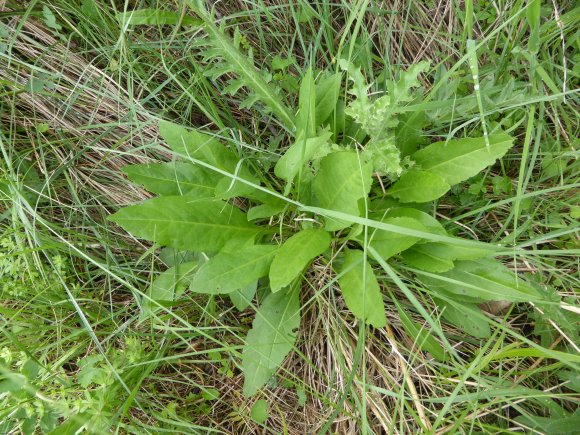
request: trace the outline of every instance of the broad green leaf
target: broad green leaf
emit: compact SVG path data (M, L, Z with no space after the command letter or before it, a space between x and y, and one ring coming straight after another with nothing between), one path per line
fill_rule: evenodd
M62 26L58 23L54 14L51 9L49 9L45 4L43 7L43 21L46 26L50 28L56 30L54 31L59 32L62 30Z
M255 295L257 290L258 281L256 281L244 287L245 288L235 290L229 294L230 299L236 308L240 311L244 310L250 306L251 302Z
M398 124L395 131L396 143L401 153L402 158L410 155L417 151L418 145L422 144L425 139L423 130L429 123L424 111L415 111L410 113L404 113L398 116L399 123Z
M54 434L52 432L56 427L60 420L60 415L55 410L45 409L39 423L40 434L41 433L48 435ZM57 433L61 434L59 435L64 435L69 433L66 429ZM82 416L79 420L84 424L86 421ZM89 1L85 0L83 4L89 3ZM72 433L76 432L72 429ZM78 414L75 415L78 416Z
M252 221L256 220L269 218L273 216L282 212L285 208L286 204L283 203L279 204L262 204L258 206L250 208L247 213L247 217L248 221Z
M576 393L580 393L580 375L577 371L567 370L559 371L557 375L560 380L566 383L566 387L575 392Z
M242 164L234 152L226 147L215 138L207 134L194 130L189 131L182 127L162 120L159 124L160 134L174 152L185 159L190 158L200 160L216 168L234 175L239 178L259 186L259 180L251 174L248 168ZM263 193L246 183L228 176L203 168L205 170L213 173L212 179L215 187L215 196L220 199L228 199L239 196L247 197L251 195L259 196Z
M345 254L344 262L339 273L341 275L338 280L346 305L355 316L365 322L378 328L386 326L386 317L384 305L380 288L371 266L365 259L363 251L346 249Z
M275 71L281 71L285 70L290 66L296 63L296 59L295 58L291 56L287 58L283 58L278 55L275 55L271 63L271 69Z
M451 243L435 242L420 242L402 253L402 258L409 266L430 272L437 273L445 272L452 269L456 260L473 260L493 256L497 250L497 246L489 245L489 248L479 248L460 246Z
M415 202L419 203L432 201L444 195L450 188L450 186L443 177L435 173L414 169L402 175L399 179L386 193L398 199L401 203Z
M211 388L204 388L202 391L201 395L203 399L209 401L213 401L217 400L221 397L221 393L217 389Z
M489 249L467 247L455 245L450 243L436 242L429 242L416 245L403 253L403 257L410 266L433 272L442 272L446 270L430 270L428 265L421 264L426 262L439 260L447 264L457 260L473 260L493 256L497 250L497 246L489 245Z
M206 199L196 200L187 197L167 196L148 200L138 205L123 208L108 219L118 224L135 236L163 245L185 250L218 252L231 240L252 241L261 230L247 221L246 215L239 209L223 201Z
M431 215L433 211L433 204L427 203L403 203L390 196L383 196L381 197L375 198L370 201L369 209L375 214L380 213L394 212L397 209L414 209ZM409 215L409 217L415 217L410 215ZM401 213L406 213L402 211Z
M328 118L336 108L340 91L342 74L336 72L335 74L327 75L320 78L315 85L316 93L316 108L315 113L316 125L319 125L326 121Z
M159 251L158 256L161 261L169 268L177 265L182 263L196 261L203 261L204 257L198 253L190 251L183 250L179 250L169 247L165 247Z
M381 197L372 199L369 203L369 211L376 214L381 213L385 213L394 209L403 207L410 208L417 208L412 205L403 204L392 197L386 196Z
M300 324L300 312L299 285L290 292L283 291L269 294L257 311L252 327L248 334L242 358L242 366L245 377L243 391L246 397L252 396L267 383L293 347Z
M299 110L297 115L296 124L297 132L296 136L298 137L302 136L306 138L314 137L316 130L315 108L316 102L316 95L312 69L308 68L301 82L299 93Z
M160 10L161 9L141 9L117 14L117 20L122 23L128 22L132 25L173 25L177 24L188 25L200 25L201 21L190 16L184 15L180 12Z
M330 246L331 240L330 236L326 231L319 229L307 229L299 232L291 237L281 246L273 260L269 273L271 290L275 292L290 284L295 278L299 276L312 260L324 252Z
M315 157L319 158L330 152L330 146L328 142L331 136L331 132L325 132L319 136L306 139L300 139L290 146L284 154L278 161L275 166L274 171L277 177L281 178L290 183L304 166L309 161Z
M21 424L20 427L22 435L32 435L37 431L35 431L37 423L37 416L33 414L33 415L24 419Z
M493 300L505 300L515 302L541 301L541 295L528 283L494 259L481 259L476 261L457 261L454 268L441 274L428 276L421 276L420 280L431 290L436 292L440 289L458 296L471 298L482 301Z
M247 171L242 170L242 174L235 179L228 176L223 177L217 184L215 188L215 197L224 200L228 200L236 197L247 198L257 202L260 202L273 208L283 208L287 203L278 197L267 192L259 188L261 182ZM247 184L247 182L251 183L254 185Z
M26 377L21 374L17 373L7 372L9 373L3 373L2 380L0 380L0 394L10 392L14 392L22 390L26 386L27 382Z
M353 63L345 59L340 59L340 66L343 71L347 71L349 80L352 81L352 88L348 90L349 93L355 96L358 101L365 105L370 104L369 102L368 91L370 87L366 82L365 78L361 72L360 68L356 67Z
M179 162L164 163L140 164L127 166L123 168L129 179L135 183L143 185L147 190L159 195L185 195L189 194L198 198L208 198L213 197L216 184L221 177L220 175L201 167L189 163Z
M488 166L494 164L496 160L504 156L513 144L513 138L506 134L489 135L489 148L484 138L470 138L436 142L413 154L412 158L422 170L439 175L450 185L454 185L476 175Z
M452 269L455 266L453 260L447 257L445 251L445 245L439 246L433 246L435 243L430 243L426 244L417 244L406 250L401 254L403 261L409 266L430 272L436 273L445 272ZM439 247L442 247L443 255L439 255L440 253Z
M161 302L168 301L173 301L189 286L192 275L197 266L197 262L188 262L177 265L166 270L156 277L149 288L148 296L151 299L143 298L142 311L142 316L146 316L159 307L151 301Z
M28 359L22 366L20 371L28 380L33 381L38 375L40 371L41 367L34 359Z
M429 232L434 234L446 236L447 232L438 220L429 214L415 208L405 207L399 207L388 210L386 214L386 218L399 217L406 217L414 219L421 223L425 228Z
M518 423L532 429L533 433L540 433L554 435L567 435L577 433L580 423L580 410L576 409L573 414L569 414L553 415L549 417L545 417L532 415L518 415L514 420ZM538 5L541 2L537 1Z
M399 304L395 299L394 299L400 319L405 330L413 339L415 345L422 350L430 353L435 358L440 361L447 361L447 356L443 348L435 338L431 334L428 329L426 329L412 319Z
M239 160L235 153L231 150L227 148L218 140L214 137L196 130L188 130L181 126L165 121L159 121L159 133L166 142L175 153L184 158L193 158L204 162L217 168L228 172L234 174Z
M252 406L251 411L251 417L256 423L261 424L265 423L269 416L268 407L268 403L265 399L260 399Z
M215 186L215 198L226 200L236 197L243 197L250 198L261 197L263 192L243 181L246 181L259 186L260 182L256 177L251 176L247 170L238 176L243 180L231 178L227 176L221 177Z
M411 236L389 231L381 230L369 230L368 237L368 242L381 256L385 260L411 247L421 239L418 237ZM383 218L381 222L421 231L426 231L425 227L417 220L407 217ZM362 245L364 239L359 235L356 240Z
M473 260L493 256L498 251L498 247L491 244L486 245L480 244L481 248L461 246L449 243L436 242L438 243L433 243L438 250L446 249L446 255L454 260Z
M203 265L201 267L194 277L190 288L195 292L199 293L214 294L226 294L245 287L267 275L271 263L274 255L278 247L273 245L256 245L250 246L240 247L234 250L228 250L220 252Z
M104 368L102 363L106 357L100 354L92 354L85 357L78 361L77 364L80 368L76 375L80 385L86 388L93 383L101 386L105 386L111 383L112 380L108 371Z
M440 299L436 298L436 302L439 308L442 312L442 315L447 321L471 335L478 338L488 338L491 336L491 332L489 324L485 319L479 307L475 304L454 302L455 303L449 303Z
M315 205L324 208L358 216L360 216L359 201L368 195L372 182L371 164L361 162L356 152L342 151L330 154L322 159L320 169L313 182L312 188L315 199ZM326 217L326 231L335 231L350 226L350 222Z

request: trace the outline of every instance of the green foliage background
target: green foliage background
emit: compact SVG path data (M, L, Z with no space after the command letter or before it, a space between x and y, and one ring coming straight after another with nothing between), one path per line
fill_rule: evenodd
M572 3L516 2L447 4L371 2L185 2L177 7L148 1L118 5L92 0L5 3L0 18L1 131L0 220L0 432L13 433L123 433L290 432L499 432L524 429L544 433L569 433L577 427L578 327L578 10Z

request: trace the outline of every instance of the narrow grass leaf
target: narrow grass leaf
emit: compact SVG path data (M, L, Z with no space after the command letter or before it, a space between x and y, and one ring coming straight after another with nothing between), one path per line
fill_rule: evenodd
M406 312L394 298L393 300L396 305L399 316L404 329L412 338L416 346L420 349L429 353L439 361L445 362L448 358L443 348L435 338L430 334L429 330L414 321Z
M528 41L528 50L533 53L537 53L539 49L540 45L540 30L541 26L542 6L541 0L530 0L526 10L526 16L530 29L530 35Z

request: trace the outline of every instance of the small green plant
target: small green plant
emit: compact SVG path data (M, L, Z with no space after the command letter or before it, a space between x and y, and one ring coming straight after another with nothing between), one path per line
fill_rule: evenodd
M490 323L477 304L493 300L549 304L551 298L495 260L499 247L454 236L429 212L452 187L473 177L505 155L513 144L512 136L497 130L484 137L449 139L420 147L410 113L422 98L420 74L429 71L426 63L415 64L394 80L386 80L378 97L372 90L381 89L378 83L368 83L359 67L342 58L339 71L305 70L296 96L290 87L275 86L268 72L256 70L251 57L244 50L237 30L232 41L203 10L197 12L207 35L207 60L215 62L208 75L214 80L226 73L233 77L223 92L246 95L239 109L256 109L256 114L269 114L279 127L271 127L277 143L289 143L281 155L243 152L244 144L221 137L216 132L193 130L165 121L159 122L159 133L177 158L172 162L135 165L124 168L129 178L159 196L136 205L123 208L110 218L135 236L178 250L184 260L161 274L152 284L150 294L141 303L147 313L158 310L185 290L212 295L228 295L239 310L252 306L258 288L268 287L262 294L243 351L244 395L251 396L267 383L294 345L300 323L300 291L314 261L335 271L329 284L338 283L346 304L355 317L376 328L385 327L384 289L389 279L400 282L396 270L407 269L438 304L445 319L475 337L490 337ZM448 358L438 341L413 321L395 299L404 329L437 359ZM420 312L420 302L407 290L409 299ZM388 278L375 274L375 268L382 268ZM298 101L294 110L288 106L289 101ZM135 12L125 14L126 18L141 16Z
M141 340L132 336L125 336L122 346L109 348L106 355L93 350L84 355L73 351L64 357L58 355L58 351L48 352L45 338L46 330L41 319L49 319L51 315L56 317L72 311L74 307L66 292L78 300L84 297L81 283L70 259L63 253L44 251L30 249L25 231L0 225L0 305L2 309L2 340L0 344L0 433L73 433L83 427L90 433L105 433L113 415L111 410L119 407L119 376L129 377L138 375L141 371L132 367L147 357ZM22 320L21 312L34 312L34 320ZM49 340L60 347L65 340L53 337ZM74 337L75 342L80 346L78 339Z

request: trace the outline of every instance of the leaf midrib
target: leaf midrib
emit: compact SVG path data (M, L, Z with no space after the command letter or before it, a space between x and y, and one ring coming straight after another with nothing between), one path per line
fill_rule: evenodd
M492 155L492 150L494 150L505 143L512 143L511 137L510 140L506 140L499 142L494 143L490 145L489 149L486 148L485 143L483 143L483 146L474 150L473 150L468 153L457 155L449 159L442 161L437 164L430 166L422 166L427 171L431 171L435 168L438 168L447 164L453 162L458 159L464 158L473 154L479 152L483 150L488 151L489 154ZM498 157L494 157L497 159Z

